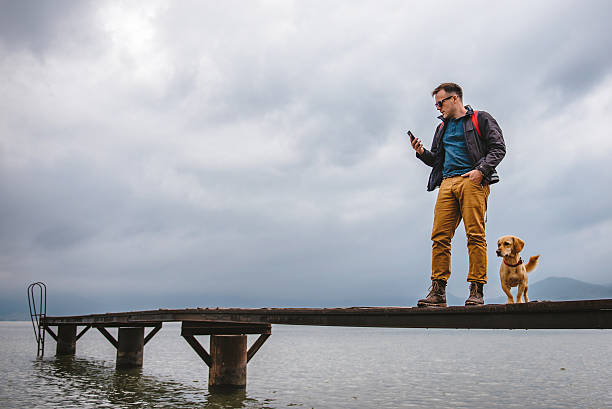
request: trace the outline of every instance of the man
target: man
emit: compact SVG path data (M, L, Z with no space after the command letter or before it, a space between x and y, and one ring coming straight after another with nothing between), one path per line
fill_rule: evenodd
M469 296L464 305L475 305L484 304L483 286L487 281L487 248L485 236L485 217L490 189L489 185L499 180L495 169L505 155L506 149L501 129L493 117L486 112L478 111L474 120L475 111L468 105L464 106L462 89L459 85L452 83L442 83L432 91L436 107L441 114L440 118L443 122L437 127L430 150L424 149L421 140L416 138L411 142L418 158L433 168L430 175L427 190L432 192L436 187L440 187L435 207L432 234L432 287L427 297L418 301L418 307L446 307L446 284L451 274L451 241L462 218L465 227L469 259L469 268L467 280L470 284Z

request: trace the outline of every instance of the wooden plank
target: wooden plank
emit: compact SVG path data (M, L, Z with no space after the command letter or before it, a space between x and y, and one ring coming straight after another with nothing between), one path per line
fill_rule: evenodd
M194 350L206 364L210 368L212 365L212 358L207 352L201 345L194 336L188 335L183 335L183 337Z
M198 321L203 323L218 322L334 326L419 328L479 328L492 329L507 328L586 329L590 328L605 329L612 329L612 299L557 302L533 302L521 304L497 304L478 306L455 306L444 308L366 307L338 308L264 308L258 309L208 308L128 312L62 317L45 317L44 321L45 325L73 324L86 325L104 323L103 326L116 325L147 325L153 322L182 321Z
M231 335L254 334L267 334L271 333L271 324L238 323L224 322L210 322L206 323L200 322L194 322L184 321L182 324L181 335Z
M134 327L156 327L159 323L159 321L144 321L136 322L134 321L130 322L126 322L119 320L112 322L104 322L101 326L108 328ZM92 326L96 324L96 321L91 323ZM77 324L80 325L85 325L83 324Z

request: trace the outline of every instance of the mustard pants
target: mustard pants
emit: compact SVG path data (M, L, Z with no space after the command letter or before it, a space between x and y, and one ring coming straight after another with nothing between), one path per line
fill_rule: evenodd
M487 283L487 246L485 236L485 217L490 189L488 185L482 186L474 183L466 177L457 176L444 179L440 186L434 212L434 220L432 232L432 272L431 279L441 279L448 281L451 274L451 242L458 224L463 218L467 241L469 260L469 268L467 281L483 283Z

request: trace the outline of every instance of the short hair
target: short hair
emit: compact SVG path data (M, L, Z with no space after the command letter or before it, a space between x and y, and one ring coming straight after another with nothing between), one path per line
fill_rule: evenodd
M446 82L448 83L443 83L438 86L433 90L432 95L433 96L435 96L439 91L443 90L447 93L449 94L453 93L456 94L462 101L463 94L462 89L458 84L454 83Z

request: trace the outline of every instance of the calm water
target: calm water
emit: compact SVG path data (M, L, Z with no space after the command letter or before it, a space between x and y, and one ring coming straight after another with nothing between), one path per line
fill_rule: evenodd
M248 365L248 383L246 391L229 394L210 394L207 388L207 367L180 336L180 324L168 324L145 346L144 365L140 371L115 371L115 350L98 331L91 330L78 341L75 358L54 358L55 342L48 336L45 359L36 359L34 336L30 322L0 322L0 408L342 408L612 408L612 330L567 331L537 330L432 330L273 326L273 335ZM208 348L208 337L201 337L200 342ZM249 344L255 340L255 336L249 336Z

